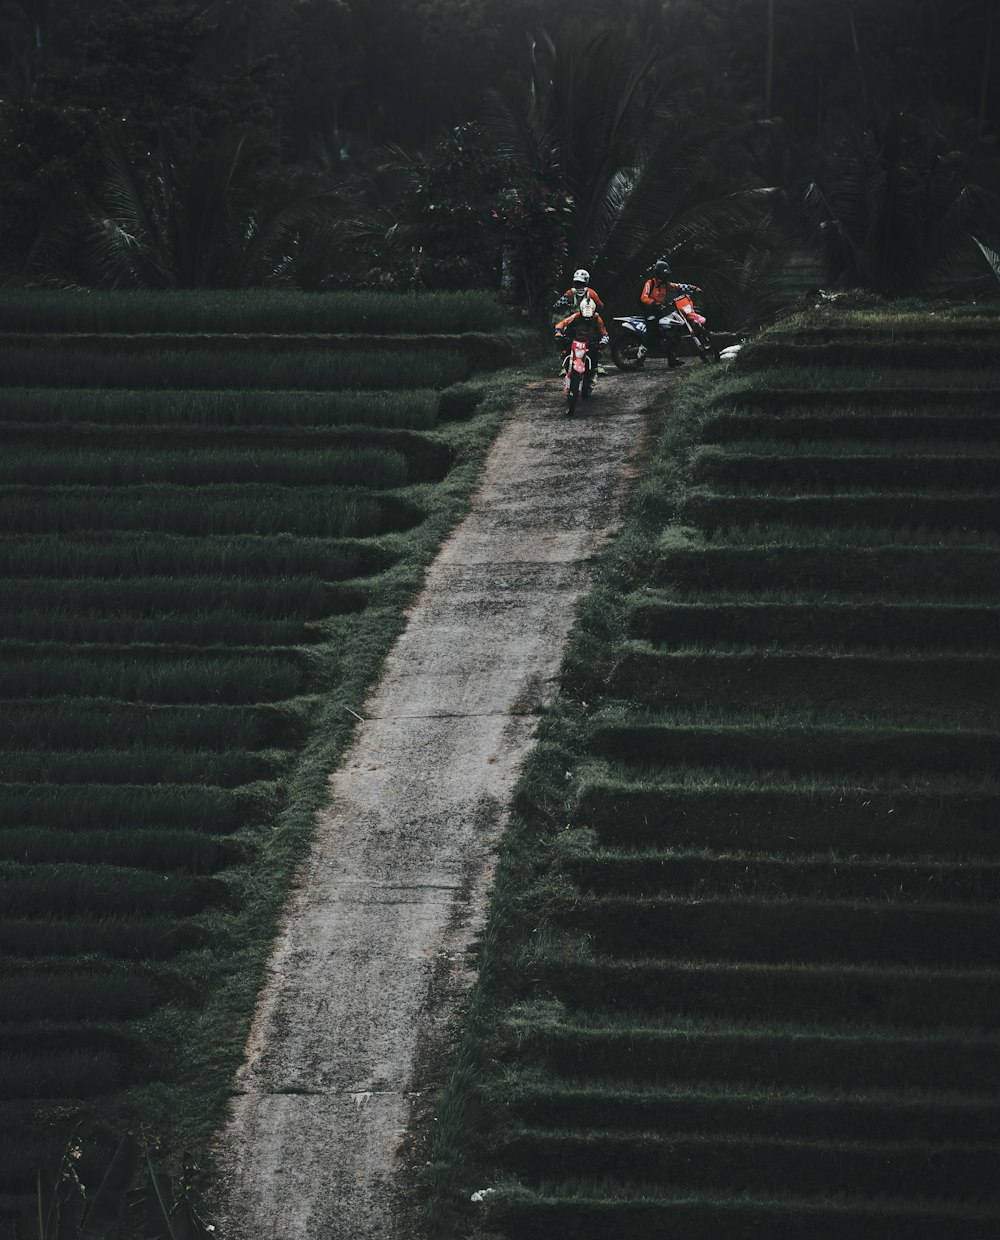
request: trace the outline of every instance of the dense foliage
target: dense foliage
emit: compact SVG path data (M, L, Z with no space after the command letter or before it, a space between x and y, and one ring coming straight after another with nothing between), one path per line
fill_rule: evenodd
M10 0L0 11L0 209L6 281L104 287L500 287L523 305L539 302L581 261L602 271L605 287L630 286L650 260L666 249L715 291L716 305L734 323L766 317L788 253L814 240L825 250L829 280L903 293L956 270L992 282L989 264L971 238L996 250L999 176L992 124L999 98L997 7L989 0L958 0L945 11L925 0L885 0L876 6L836 0L586 0L566 11L532 0L224 0L106 0Z

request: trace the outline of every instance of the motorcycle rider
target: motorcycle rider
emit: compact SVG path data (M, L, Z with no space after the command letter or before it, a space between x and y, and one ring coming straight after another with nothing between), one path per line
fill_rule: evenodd
M572 285L552 306L553 311L569 307L574 311L579 310L581 302L586 298L593 300L598 310L604 309L604 303L595 290L589 286L590 274L587 269L579 268L574 272Z
M587 269L581 267L574 272L572 285L552 306L553 311L568 308L574 311L578 311L583 300L588 298L594 302L598 311L605 309L603 301L596 291L589 285L590 273ZM606 374L603 366L598 366L595 373Z
M661 330L658 325L661 317L669 311L675 296L682 293L691 294L702 291L697 285L671 282L668 278L672 273L669 263L661 258L656 261L648 271L648 277L640 294L640 298L650 331ZM670 332L664 332L663 336L667 350L669 368L675 368L682 365L677 355L675 342Z
M598 373L602 347L610 341L607 330L597 308L596 300L587 296L580 301L579 309L554 325L554 332L563 362L570 350L572 339L582 340L586 342L593 362L593 377L595 381Z

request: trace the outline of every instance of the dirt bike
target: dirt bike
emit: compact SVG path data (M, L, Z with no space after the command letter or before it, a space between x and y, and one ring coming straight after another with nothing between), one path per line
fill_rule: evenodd
M673 300L673 309L661 316L653 329L645 316L639 315L616 317L613 322L619 326L613 337L611 345L611 358L618 369L641 369L647 356L665 355L674 359L679 339L692 339L697 354L705 363L719 359L706 326L706 318L696 311L689 294L681 294Z
M572 339L570 348L563 361L563 366L565 374L563 388L567 400L566 417L573 416L579 397L586 399L590 397L593 387L595 375L594 364L587 341Z

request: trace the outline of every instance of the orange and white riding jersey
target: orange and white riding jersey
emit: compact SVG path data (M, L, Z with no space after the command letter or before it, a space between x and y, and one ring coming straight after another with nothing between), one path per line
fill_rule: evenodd
M661 307L666 305L668 301L672 301L675 293L691 293L700 291L699 287L695 285L665 281L651 276L644 284L639 300L645 305Z
M589 344L608 334L600 314L596 312L588 320L578 310L556 324L554 328L555 333L560 335L564 334L587 340ZM572 326L572 333L568 330Z
M598 309L604 309L603 301L593 288L588 287L580 288L573 286L564 293L554 304L553 308L569 307L577 311L581 302L588 297L594 301Z

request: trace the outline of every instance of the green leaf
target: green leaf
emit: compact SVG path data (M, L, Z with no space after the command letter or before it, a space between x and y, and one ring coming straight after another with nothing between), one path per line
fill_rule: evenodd
M990 266L995 276L1000 282L1000 253L986 245L976 237L971 238L983 254Z
M145 1195L144 1240L206 1240L212 1233L197 1213L186 1191L175 1197L171 1176L155 1170L148 1148L146 1156L149 1192Z
M127 1134L122 1137L99 1185L90 1201L78 1234L81 1240L103 1240L121 1219L125 1207L126 1197L134 1179L139 1162L141 1147L135 1139Z

